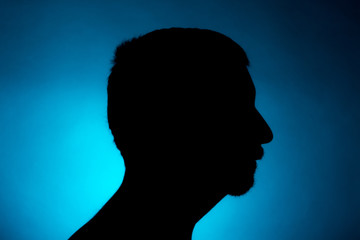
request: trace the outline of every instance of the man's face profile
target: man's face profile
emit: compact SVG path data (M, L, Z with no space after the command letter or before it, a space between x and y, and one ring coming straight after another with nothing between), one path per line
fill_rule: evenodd
M235 130L229 140L228 146L233 149L229 149L228 160L231 166L228 167L226 176L228 176L226 184L229 187L228 194L236 196L242 195L252 187L254 183L254 176L257 165L257 160L260 160L263 156L263 149L260 145L270 142L272 139L272 133L269 127L255 107L255 88L252 82L250 75L246 75L241 78L249 82L243 87L248 89L249 96L248 106L239 107L238 116L234 116L234 124L239 126L231 128Z
M226 90L227 96L218 101L219 107L214 107L214 112L209 121L213 127L208 130L212 132L211 137L205 135L202 139L205 147L204 151L208 150L208 154L204 163L200 168L206 169L206 165L214 169L207 171L218 177L214 184L223 189L226 193L234 196L238 196L247 192L254 185L254 176L257 165L257 161L263 157L263 149L260 145L270 142L273 136L269 127L255 107L255 88L247 69L241 68L236 68L229 71L229 75L238 80ZM223 85L227 85L225 80ZM200 169L199 172L204 172Z

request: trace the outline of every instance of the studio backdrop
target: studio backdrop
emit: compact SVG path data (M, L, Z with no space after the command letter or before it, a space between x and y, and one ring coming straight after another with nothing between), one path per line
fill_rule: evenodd
M168 1L82 0L48 1L35 0L31 1L0 1L0 127L0 240L65 240L93 216L120 186L125 170L122 158L114 143L107 124L106 105L106 86L116 46L123 41L160 28L177 27L207 28L227 35L244 48L250 61L249 71L256 87L256 106L274 132L274 140L264 146L265 156L259 163L255 178L255 186L246 194L240 197L226 197L195 226L192 240L272 240L305 239L311 240L330 239L360 239L359 180L359 116L359 54L359 1L304 1L266 0L244 1L216 0Z

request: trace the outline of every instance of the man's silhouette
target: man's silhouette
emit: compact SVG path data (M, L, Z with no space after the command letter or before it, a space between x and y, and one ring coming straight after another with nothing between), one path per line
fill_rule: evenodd
M228 194L238 196L247 192L253 186L256 163L263 155L262 144L272 141L272 132L255 107L255 88L247 69L248 60L242 48L228 37L210 30L172 28L155 31L123 43L117 49L113 67L108 82L108 120L116 145L124 158L126 170L123 182L120 188L98 213L72 236L71 239L190 239L195 224L224 197Z

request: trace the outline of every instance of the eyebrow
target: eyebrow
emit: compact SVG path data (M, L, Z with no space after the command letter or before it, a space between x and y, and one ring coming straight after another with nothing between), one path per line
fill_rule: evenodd
M255 85L249 72L247 68L246 67L246 72L245 72L247 79L248 77L249 89L249 96L253 97L252 98L251 101L252 99L255 103L256 94L256 90Z

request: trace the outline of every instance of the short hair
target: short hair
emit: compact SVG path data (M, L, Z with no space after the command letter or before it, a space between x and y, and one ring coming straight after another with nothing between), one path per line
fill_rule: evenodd
M124 157L125 165L129 165L126 160L127 151L142 144L147 144L157 133L168 138L177 134L184 133L191 122L201 121L205 113L211 111L214 105L211 99L225 96L217 93L223 89L226 96L226 91L231 92L231 79L225 80L225 77L231 78L231 69L240 67L244 69L250 64L243 49L232 40L224 35L214 31L194 28L171 28L158 30L125 42L118 46L115 54L114 63L108 81L108 122L116 144ZM171 136L165 135L171 131Z

